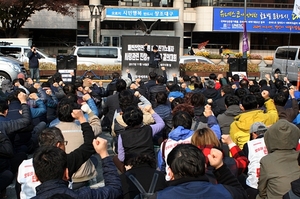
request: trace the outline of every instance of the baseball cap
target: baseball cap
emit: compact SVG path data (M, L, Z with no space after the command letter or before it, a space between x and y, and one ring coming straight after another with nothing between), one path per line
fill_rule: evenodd
M250 133L254 133L259 131L263 131L267 130L267 128L265 124L261 122L256 122L252 124L250 128Z

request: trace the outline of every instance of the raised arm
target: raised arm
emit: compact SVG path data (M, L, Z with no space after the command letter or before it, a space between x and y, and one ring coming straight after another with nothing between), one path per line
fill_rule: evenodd
M90 191L91 196L95 196L92 198L100 198L113 199L118 198L122 196L122 191L121 182L117 169L107 151L107 140L98 137L98 138L93 140L93 145L96 151L100 156L102 160L103 177L104 179L105 185L106 186L95 189L91 189L91 193ZM80 195L79 198L90 198L89 195Z
M27 104L26 98L27 98L25 93L21 92L18 94L18 98L21 104L22 112L22 118L14 120L6 121L2 121L0 124L1 129L0 127L1 132L3 129L3 133L9 134L23 128L28 126L29 125L31 121L31 117L30 110Z
M73 110L72 115L72 117L76 119L80 122L84 140L84 143L78 148L73 151L67 155L69 165L68 163L69 176L71 177L81 166L81 165L89 159L91 155L95 153L95 152L94 148L92 144L94 137L94 133L90 125L86 120L81 110Z

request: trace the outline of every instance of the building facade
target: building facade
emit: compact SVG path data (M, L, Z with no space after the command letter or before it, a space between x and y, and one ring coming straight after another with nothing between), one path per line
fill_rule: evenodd
M70 17L59 15L54 12L44 11L38 12L32 16L30 21L25 23L23 34L33 38L33 42L38 46L45 47L57 47L63 49L70 48L74 45L84 45L88 43L100 43L106 46L121 46L122 40L122 35L142 35L146 34L139 29L136 22L139 18L143 20L148 28L158 19L161 19L160 24L152 31L150 36L158 35L160 36L165 35L180 37L180 55L185 54L190 46L197 46L198 44L209 40L207 48L217 51L221 45L240 52L242 51L243 33L243 28L242 23L246 20L247 24L247 35L251 52L260 51L264 51L268 53L273 53L277 46L284 45L300 45L298 37L300 30L300 20L292 13L294 1L290 0L268 0L263 3L257 0L253 1L246 1L246 18L244 15L245 7L244 1L234 0L124 0L120 1L102 0L86 0L83 5L74 8L74 16ZM89 5L94 5L92 12ZM103 8L98 6L103 4Z

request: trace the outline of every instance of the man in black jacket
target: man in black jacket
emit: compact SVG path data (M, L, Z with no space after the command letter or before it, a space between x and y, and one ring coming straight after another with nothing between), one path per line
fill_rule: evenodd
M13 145L8 137L8 134L10 137L14 137L16 131L25 127L30 124L31 117L29 108L26 102L26 97L25 93L19 93L17 98L21 101L22 115L21 119L11 120L6 117L8 110L8 104L7 100L0 100L0 183L0 198L5 197L6 188L12 181L16 172L18 167L23 160L27 158L26 154L21 152L16 154L13 150Z
M159 61L160 63L162 59L160 53L158 52L158 48L155 44L153 47L153 51L148 51L147 46L148 48L148 43L145 43L144 47L144 51L149 57L149 72L156 72L156 71L159 67Z
M86 120L81 110L73 110L72 116L80 122L83 134L84 139L84 143L78 148L73 151L67 155L67 165L69 172L69 180L72 176L81 166L81 165L89 159L91 155L95 153L92 143L94 138L94 134L92 129L90 125ZM16 185L17 195L19 195L23 198L30 198L35 196L35 187L41 184L34 176L34 170L32 166L32 159L28 159L30 160L26 160L20 165L17 180L19 184ZM44 130L39 136L39 144L42 146L55 146L65 150L65 146L67 143L64 138L60 130L56 127L52 127ZM22 190L20 190L20 183L21 187ZM21 191L21 194L18 193Z

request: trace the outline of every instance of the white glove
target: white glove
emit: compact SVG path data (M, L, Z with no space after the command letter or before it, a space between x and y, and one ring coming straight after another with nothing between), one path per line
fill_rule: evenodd
M84 104L81 106L81 110L86 113L89 114L92 112L92 111L89 106L88 104Z

